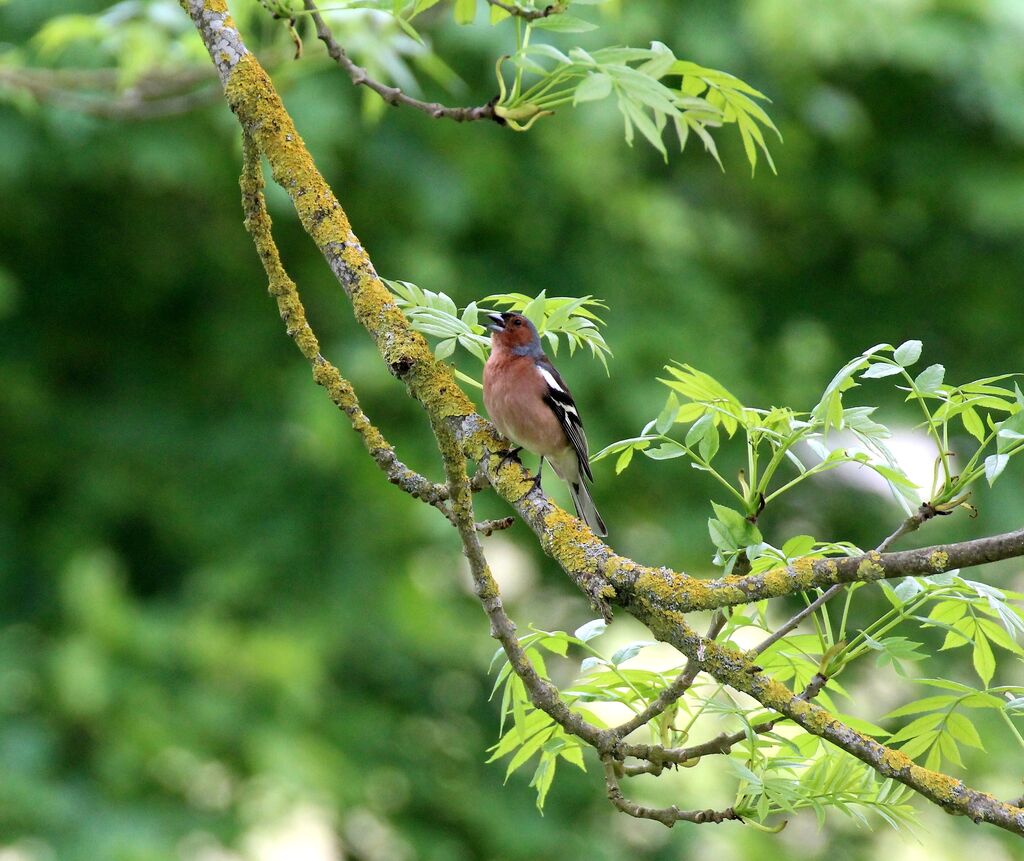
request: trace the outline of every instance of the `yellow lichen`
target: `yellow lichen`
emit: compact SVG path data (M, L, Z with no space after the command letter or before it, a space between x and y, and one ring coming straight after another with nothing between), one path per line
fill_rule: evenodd
M910 776L916 786L920 787L925 794L940 801L956 801L964 788L961 781L946 774L921 767L908 761Z
M913 764L912 760L907 756L901 752L886 747L882 755L882 759L884 766L893 771L901 771L911 768Z
M938 573L947 570L949 558L947 552L940 550L935 550L930 555L928 561L931 568Z
M318 170L264 69L251 54L241 58L231 72L224 91L243 128L252 135L260 152L267 158L274 179L289 195L303 226L332 265L351 300L355 316L373 337L384 360L394 370L399 368L412 394L422 403L434 420L471 414L475 407L456 383L449 368L434 358L425 340L411 328L388 289L381 283L364 248L355 237L345 212ZM315 343L303 331L300 346L308 356ZM304 316L294 322L305 324Z
M877 554L868 554L859 564L856 571L858 580L867 581L877 580L883 578L885 574L884 568L876 560L881 557Z

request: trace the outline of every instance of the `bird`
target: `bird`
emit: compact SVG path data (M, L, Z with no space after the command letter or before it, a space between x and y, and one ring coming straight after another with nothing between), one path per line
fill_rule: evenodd
M594 480L589 462L588 444L577 406L567 386L542 349L539 334L534 324L522 314L512 312L488 313L492 349L483 372L483 397L486 410L498 431L519 447L509 452L514 457L523 448L541 457L535 482L539 486L545 459L549 461L560 479L567 483L578 516L601 538L607 535L606 526L595 506L586 482Z

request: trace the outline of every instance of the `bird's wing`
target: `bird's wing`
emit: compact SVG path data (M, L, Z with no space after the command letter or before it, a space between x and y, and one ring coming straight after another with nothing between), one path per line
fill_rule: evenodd
M552 364L544 358L537 361L536 366L546 384L545 403L551 408L575 451L583 472L592 481L593 477L589 463L588 445L583 425L573 398L566 385Z

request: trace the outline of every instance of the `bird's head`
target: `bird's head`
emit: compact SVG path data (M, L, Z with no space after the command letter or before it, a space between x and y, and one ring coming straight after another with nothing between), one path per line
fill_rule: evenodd
M521 314L510 312L488 314L490 322L487 327L492 333L492 347L509 350L519 355L542 355L542 350L539 335L535 326L530 320Z

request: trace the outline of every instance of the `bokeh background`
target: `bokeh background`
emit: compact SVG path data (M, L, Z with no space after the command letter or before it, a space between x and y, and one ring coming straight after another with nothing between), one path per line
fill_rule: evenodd
M1019 840L926 810L918 838L857 829L842 816L797 818L777 837L730 825L667 829L612 814L598 772L562 771L540 817L524 771L503 786L504 765L484 763L498 726L487 670L494 644L466 584L455 536L435 512L386 485L284 334L239 214L237 125L223 103L150 123L97 120L10 93L0 106L0 848L2 861L355 859L397 861L591 859L896 858L1021 857ZM1024 368L1024 4L1013 0L648 0L612 8L605 42L642 45L656 37L693 61L734 72L768 94L785 143L773 146L779 175L760 169L752 179L734 133L719 134L725 173L694 145L667 164L642 144L627 148L614 107L563 112L522 136L490 125L458 126L399 109L366 123L359 95L310 38L305 62L275 69L288 108L382 274L448 293L461 305L496 291L598 296L609 304L610 379L588 356L560 357L597 446L635 434L664 401L656 376L666 360L693 362L751 403L809 408L839 363L874 343L917 338L955 381ZM416 469L440 475L423 414L384 369L281 194L270 194L279 242L330 356L354 382L368 412ZM679 462L638 461L620 477L601 462L594 492L621 553L710 574L709 483ZM800 531L872 546L899 521L898 509L880 494L825 480L795 495L761 524L774 544ZM592 613L520 525L488 542L517 621L572 631ZM429 33L476 103L490 98L501 33L442 22ZM977 495L978 520L954 517L929 526L931 541L1014 528L1024 515L1018 468ZM50 15L109 6L88 0L16 0L0 5L0 41L38 63L31 37ZM976 786L1018 794L1024 756L995 733L987 753L972 752L964 772ZM710 766L685 773L671 791L699 806L730 801L727 785ZM863 714L876 717L899 700L899 680L865 674L854 687ZM953 651L930 669L970 680L967 655ZM624 619L607 636L609 644L643 635ZM914 416L890 397L888 421L910 426ZM495 499L481 498L481 515L503 514ZM48 62L75 65L75 52Z

